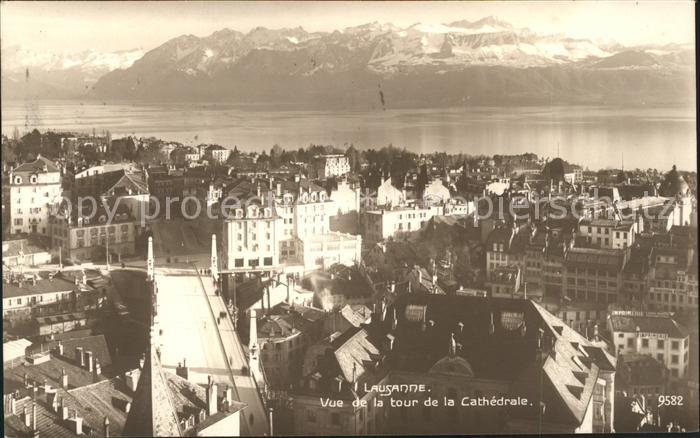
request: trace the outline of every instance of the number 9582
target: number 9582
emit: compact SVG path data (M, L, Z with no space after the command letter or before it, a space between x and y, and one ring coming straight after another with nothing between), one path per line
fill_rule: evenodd
M679 395L660 395L658 398L658 407L663 406L683 406L683 396Z

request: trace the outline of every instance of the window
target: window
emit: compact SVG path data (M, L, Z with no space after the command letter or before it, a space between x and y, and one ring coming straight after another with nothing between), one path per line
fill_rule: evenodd
M631 348L633 347L634 343L634 339L632 338L628 338L627 341L627 346Z
M662 363L664 362L664 357L663 353L658 353L657 356L657 360Z
M678 364L679 362L679 356L674 354L671 357L671 363L674 364Z
M644 348L648 348L649 346L649 339L645 339L647 338L643 339L642 340L642 347Z
M657 340L657 348L662 349L664 348L664 340L660 339L661 340Z

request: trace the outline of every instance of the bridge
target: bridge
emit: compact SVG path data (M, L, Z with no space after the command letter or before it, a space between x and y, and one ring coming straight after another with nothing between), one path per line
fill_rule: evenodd
M159 333L158 340L160 347L162 367L174 373L177 367L184 364L189 368L189 380L198 383L206 383L209 375L215 382L231 386L235 399L248 405L241 413L241 434L255 436L270 435L270 425L267 410L257 381L264 381L262 369L257 360L257 344L251 345L253 361L244 349L222 296L217 291L219 274L215 235L212 235L211 266L200 267L194 262L172 264L166 267L156 267L153 249L153 238L149 236L147 260L134 260L116 264L85 263L71 266L45 265L38 267L23 267L21 272L28 273L50 270L65 272L91 270L98 270L105 274L111 270L127 270L145 273L149 281L153 281L157 306L157 315L152 332Z
M149 253L146 265L147 276L154 281L157 298L157 328L162 333L159 337L162 367L173 371L184 362L189 369L190 380L204 384L210 374L215 382L231 386L235 398L247 405L241 414L241 431L243 435L263 436L270 433L267 411L253 371L256 364L250 364L222 297L217 293L217 282L218 278L215 236L212 236L212 263L210 267L211 276L203 276L204 269L191 262L191 268L155 268L152 247L152 238L149 238ZM141 269L138 267L129 267L129 269Z

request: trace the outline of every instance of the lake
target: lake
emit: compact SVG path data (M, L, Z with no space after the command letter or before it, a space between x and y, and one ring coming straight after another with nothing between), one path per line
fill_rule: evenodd
M669 168L675 163L683 170L696 170L696 109L684 107L647 107L625 108L592 106L530 107L483 107L448 109L352 111L314 111L213 104L165 103L119 103L48 101L2 102L2 132L10 137L15 126L22 132L33 129L92 131L110 130L114 138L126 135L153 136L186 144L217 143L231 148L235 145L242 150L268 150L275 144L288 148L300 148L310 143L342 145L351 143L360 148L379 147L390 144L417 152L445 151L451 153L463 152L471 154L508 154L532 152L544 157L557 156L593 169L620 166L623 152L625 168Z

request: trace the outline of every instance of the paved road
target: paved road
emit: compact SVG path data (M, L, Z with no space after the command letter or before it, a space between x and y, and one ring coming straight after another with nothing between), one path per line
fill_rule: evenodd
M261 436L269 434L269 426L266 412L256 385L252 377L241 369L248 366L247 357L241 343L240 339L234 329L230 318L222 318L219 327L219 332L226 354L230 359L232 377L235 382L234 391L238 400L249 405L244 412L243 429L247 429L249 435ZM227 312L223 299L215 294L215 286L213 281L210 277L202 276L202 283L213 314L218 316L222 312Z

